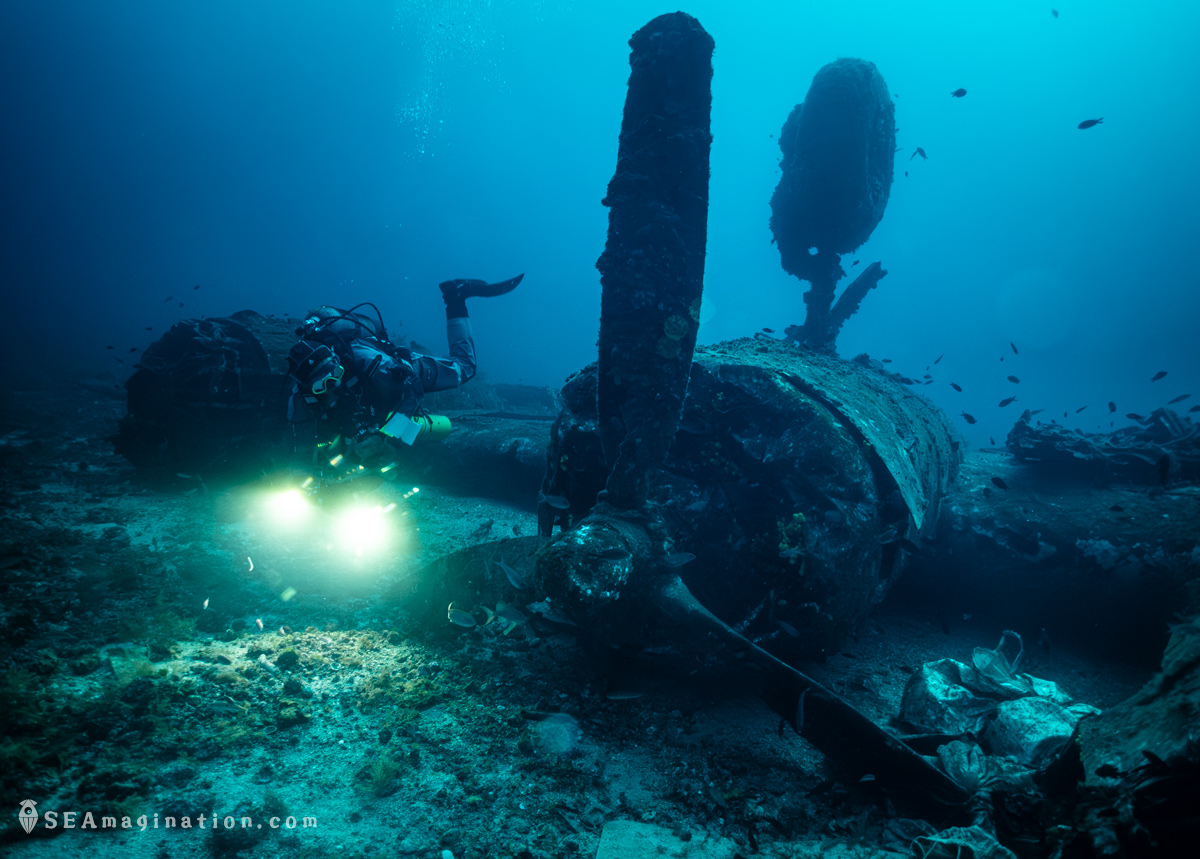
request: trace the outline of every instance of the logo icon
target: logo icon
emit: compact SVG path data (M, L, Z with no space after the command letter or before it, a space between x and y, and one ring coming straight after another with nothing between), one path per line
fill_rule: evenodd
M19 821L27 834L31 833L39 817L38 813L35 808L36 803L31 800L25 800L20 803L21 807L18 816Z

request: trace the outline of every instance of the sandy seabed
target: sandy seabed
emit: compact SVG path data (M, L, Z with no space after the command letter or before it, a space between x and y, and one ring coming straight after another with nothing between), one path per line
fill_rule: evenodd
M110 439L124 410L123 391L110 381L76 378L17 395L0 420L0 626L2 802L13 814L0 846L12 857L138 856L387 857L693 856L906 855L913 831L872 783L845 784L808 743L782 727L739 668L681 676L670 664L607 656L575 628L538 617L500 573L499 558L520 572L531 564L537 523L533 508L455 494L432 483L390 488L394 531L384 551L360 553L341 542L332 514L274 522L263 500L272 481L217 489L187 475L149 484L112 451ZM951 628L911 607L885 604L836 655L805 670L886 726L914 668L945 656L967 661L974 646L993 646L1001 631L963 619ZM478 560L478 602L455 606L478 620L472 628L412 611L407 596L438 570L438 559L474 546ZM1058 683L1078 700L1104 708L1124 698L1146 679L1055 649L1024 668ZM81 827L87 815L130 819L131 828L101 831ZM31 836L16 823L16 810L28 798L42 815ZM212 829L213 816L234 818L234 829ZM76 812L75 829L65 829L65 812Z

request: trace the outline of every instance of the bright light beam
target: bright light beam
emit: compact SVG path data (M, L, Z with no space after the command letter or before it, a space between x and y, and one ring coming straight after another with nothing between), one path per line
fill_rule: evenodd
M387 546L391 538L391 528L383 508L378 506L372 508L361 507L351 508L342 512L337 519L337 534L342 547L353 552L358 556L379 551Z
M289 527L296 527L307 521L313 512L313 506L303 493L296 489L290 489L267 496L266 505L268 513L273 523L278 526Z

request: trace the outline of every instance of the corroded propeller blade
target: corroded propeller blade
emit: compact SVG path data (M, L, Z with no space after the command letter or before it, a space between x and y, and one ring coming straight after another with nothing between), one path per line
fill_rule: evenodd
M603 287L599 347L598 409L605 457L611 470L607 485L609 503L624 510L640 507L646 496L646 469L663 462L680 420L697 333L704 272L707 221L713 40L693 17L679 11L657 17L631 37L631 71L620 136L617 168L602 202L610 208L606 249L597 262Z

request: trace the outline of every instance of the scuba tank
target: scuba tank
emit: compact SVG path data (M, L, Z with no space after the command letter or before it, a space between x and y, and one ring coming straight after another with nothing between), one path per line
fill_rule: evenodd
M450 419L442 415L420 414L411 417L401 412L394 412L379 429L380 434L397 439L408 445L419 442L440 441L450 434L453 428Z

